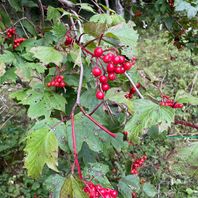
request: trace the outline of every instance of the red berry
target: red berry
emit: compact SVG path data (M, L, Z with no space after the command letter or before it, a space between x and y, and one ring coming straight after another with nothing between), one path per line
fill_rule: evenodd
M51 84L51 86L55 86L55 81L52 81Z
M105 94L101 91L97 91L96 94L96 98L100 100L104 99Z
M113 64L111 63L110 62L107 66L107 72L110 73L114 72L114 68L115 68Z
M138 174L138 171L136 169L132 169L131 172L131 174Z
M119 56L119 63L121 64L125 62L125 57L123 56Z
M100 76L102 73L101 69L99 67L95 66L92 70L92 74L96 77Z
M64 82L60 82L60 87L65 87L66 85L66 83Z
M50 81L47 85L48 87L52 86Z
M122 67L118 66L114 68L114 72L117 74L121 74L121 68Z
M115 190L111 190L111 196L116 197L118 196L118 192Z
M172 107L175 108L183 108L183 104L179 103L174 104Z
M110 81L114 81L116 78L116 74L114 73L110 73L108 74L108 78Z
M125 62L123 65L123 66L126 71L131 69L132 65L132 63L130 62Z
M122 75L125 71L124 67L121 67L120 72Z
M65 44L67 46L72 44L73 42L73 38L71 38L71 37L67 35L66 37Z
M100 47L96 47L94 51L94 56L97 57L101 57L103 54L103 49Z
M105 76L100 76L100 78L99 79L102 84L104 84L108 82L108 78Z
M107 84L102 84L102 90L105 91L109 90L110 88L111 87Z
M104 55L103 60L104 63L108 63L111 62L111 57L107 54L108 55Z
M137 198L137 196L136 192L132 192L132 198Z
M114 64L119 64L120 62L120 56L115 56L112 61L113 61Z
M126 136L129 134L127 133L129 132L125 131L122 133Z
M133 94L137 91L136 90L133 86L130 91L131 94Z
M54 86L59 87L60 84L58 84L60 83L56 81Z
M145 160L148 158L146 157L148 156L144 155L141 157Z
M141 86L140 82L139 84L138 82L136 85L137 88L140 88Z

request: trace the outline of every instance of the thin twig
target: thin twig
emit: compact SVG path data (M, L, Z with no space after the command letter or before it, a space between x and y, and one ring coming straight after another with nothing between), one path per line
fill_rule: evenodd
M198 125L193 123L187 122L188 121L175 120L175 123L173 124L187 126L193 128L198 129Z
M79 105L80 105L80 97L82 88L83 78L84 68L82 62L81 53L82 53L80 49L80 75L78 88L77 95L76 103Z
M125 74L125 75L129 80L135 89L137 93L141 99L144 99L143 95L142 95L138 89L130 76L126 71Z
M14 26L21 21L27 19L26 17L22 17L22 18L18 20L12 25L9 27L13 27ZM4 34L8 31L6 30L2 32L0 32L0 34ZM9 28L8 27L8 29L9 29Z
M82 174L80 166L78 159L78 155L76 143L75 127L74 118L74 113L76 106L76 104L73 108L71 115L71 120L72 134L72 138L73 150L74 158L74 162L78 170L78 174L80 179L82 180L83 176L82 178Z
M192 85L190 90L190 94L192 94L193 89L196 82L197 82L198 73L197 71L193 80Z
M110 131L105 127L102 125L91 116L88 114L86 112L83 108L82 106L79 106L80 109L83 114L90 120L105 132L111 136L115 138L116 136L116 134L115 134Z
M44 23L44 19L45 15L44 17L44 11L43 7L42 2L41 0L38 0L38 2L41 13L42 18L41 19L41 26L42 28L40 29L43 29Z
M28 39L29 37L22 23L20 22L22 21L19 22L21 26L23 31L25 34Z
M101 15L101 13L105 13L104 12L101 7L97 4L98 3L93 0L91 0L94 5L98 8L98 11Z
M94 113L95 113L98 108L103 104L103 101L97 105L89 114L90 116Z
M79 30L81 37L81 42L83 42L83 29L81 23L79 19L77 19L78 27L79 25ZM70 11L73 13L74 13L74 15L78 18L79 18L78 14L73 10Z

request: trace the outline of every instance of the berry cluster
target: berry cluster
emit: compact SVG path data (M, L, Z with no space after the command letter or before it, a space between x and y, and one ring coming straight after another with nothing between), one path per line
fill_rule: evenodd
M27 39L24 38L18 38L14 40L13 48L15 49L16 48L24 41Z
M12 28L8 29L6 33L8 38L12 38L12 35L13 37L16 33L16 29L15 28Z
M162 101L160 103L161 106L168 106L172 108L183 108L183 104L175 102L174 100L171 100L169 96L164 95L163 97L162 95Z
M53 80L46 85L49 87L53 87L51 86L58 87L65 87L66 85L65 81L64 83L64 77L62 75L58 75L53 79L51 79Z
M115 190L114 190L107 188L103 188L101 185L97 184L99 185L94 185L91 181L87 182L87 181L85 182L86 186L84 188L84 192L86 192L88 194L89 198L116 198L118 196L118 192Z
M67 46L71 45L74 41L72 37L68 34L66 34L65 39L65 45Z
M134 56L131 61L127 61L124 56L115 54L111 52L109 52L105 54L104 53L103 49L100 47L96 47L93 53L94 57L97 59L101 59L103 63L102 62L101 66L102 67L98 66L93 67L92 72L93 76L99 80L99 83L98 90L96 93L96 98L100 100L104 99L105 94L103 93L110 89L110 85L109 87L108 81L113 81L116 79L116 75L119 74L124 74L125 72L126 71L131 69L131 68L135 63L136 59ZM105 64L105 67L103 67L103 64Z
M142 166L144 162L147 158L147 156L145 155L140 158L136 160L135 161L131 166L131 174L138 174L138 170L137 169Z
M129 92L129 93L125 95L126 98L131 99L136 92L136 89L133 87L132 87ZM138 88L138 90L141 86L140 82L139 84L138 82L136 85L136 88Z

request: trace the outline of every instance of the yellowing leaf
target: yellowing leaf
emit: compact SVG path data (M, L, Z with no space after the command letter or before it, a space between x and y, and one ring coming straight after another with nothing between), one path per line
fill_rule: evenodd
M25 159L25 167L28 171L28 175L34 178L36 178L40 176L42 172L43 168L45 164L50 168L55 171L58 171L57 167L58 163L57 159L58 155L58 142L54 133L50 131L46 128L42 128L40 129L35 131L29 134L27 138L27 143L25 149L24 149L27 155Z
M83 190L83 186L81 181L76 180L72 175L66 179L62 187L60 194L60 198L86 198L88 197Z

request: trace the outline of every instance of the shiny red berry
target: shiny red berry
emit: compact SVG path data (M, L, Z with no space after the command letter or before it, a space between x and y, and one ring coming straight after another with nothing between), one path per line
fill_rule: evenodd
M96 93L96 97L99 101L100 100L104 99L105 94L101 91L97 91Z
M121 74L121 67L120 66L116 66L114 69L114 72L117 74Z
M105 76L100 76L100 78L99 79L102 84L104 84L108 82L108 78Z
M120 56L115 56L112 61L113 61L114 64L119 64L120 62Z
M108 78L110 81L114 81L116 78L116 74L114 73L110 73L108 74Z
M106 91L110 89L110 86L107 84L102 84L102 87L101 87L103 91Z
M97 57L101 57L103 54L103 49L100 47L96 47L94 51L94 56Z
M123 65L123 66L126 71L131 69L132 65L132 63L130 62L125 62Z
M119 55L119 63L122 64L125 62L125 57L121 55L120 57Z
M102 73L102 71L99 67L95 66L92 70L92 74L96 77L100 76Z
M110 73L114 72L114 68L115 68L113 64L111 63L110 62L107 66L107 72Z
M134 175L138 174L138 171L136 169L132 169L131 172L131 174L135 174Z

